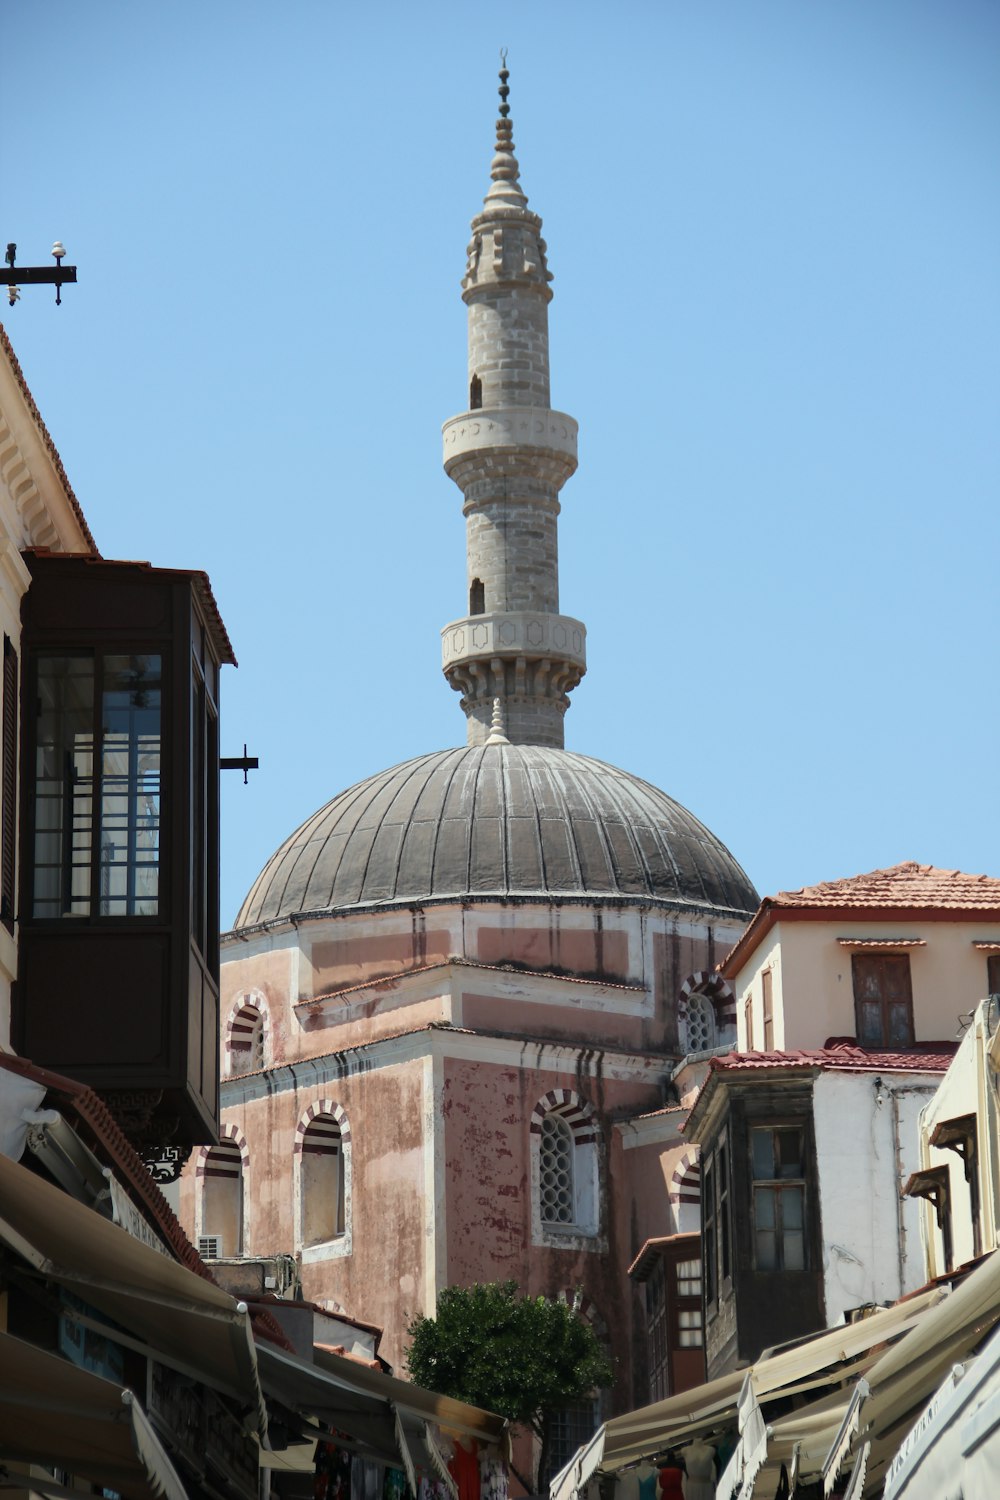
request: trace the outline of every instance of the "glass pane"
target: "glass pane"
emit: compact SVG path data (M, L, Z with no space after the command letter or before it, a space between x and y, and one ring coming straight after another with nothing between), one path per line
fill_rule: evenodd
M783 1130L775 1132L775 1144L778 1167L777 1175L782 1178L794 1178L803 1176L802 1164L803 1160L802 1141L802 1132L798 1130Z
M751 1136L752 1164L753 1177L758 1180L768 1180L774 1178L773 1134L770 1130L754 1129Z
M100 911L102 915L157 915L159 882L161 661L158 655L109 656L105 659L102 704Z
M781 1197L782 1222L785 1229L798 1230L802 1229L804 1221L804 1189L800 1187L787 1187L782 1190Z
M755 1224L760 1229L774 1229L776 1220L776 1190L771 1188L757 1188L754 1192L754 1206Z
M90 911L90 877L93 825L93 736L94 664L91 658L41 657L38 662L38 711L35 754L33 915L37 917L86 916Z
M802 1232L786 1233L783 1237L783 1262L785 1270L801 1270L805 1268L804 1244L804 1236Z
M756 1265L759 1270L769 1271L777 1268L775 1234L771 1231L764 1231L758 1230L756 1237Z

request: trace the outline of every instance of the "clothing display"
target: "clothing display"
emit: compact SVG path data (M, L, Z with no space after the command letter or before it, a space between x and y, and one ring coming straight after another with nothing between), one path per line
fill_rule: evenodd
M657 1500L658 1478L656 1469L648 1463L642 1463L634 1471L638 1480L639 1500Z
M699 1439L685 1447L683 1455L686 1468L686 1473L683 1486L685 1500L714 1500L716 1489L716 1470L714 1449Z
M683 1485L684 1473L683 1469L674 1463L668 1463L659 1469L659 1487L662 1500L685 1500Z
M624 1471L619 1474L615 1495L615 1500L640 1500L640 1492L638 1472L634 1469Z
M456 1440L454 1444L454 1452L448 1464L449 1471L455 1481L458 1491L458 1500L481 1500L481 1484L478 1445L471 1439L467 1449L462 1442Z
M481 1500L508 1500L509 1495L507 1466L503 1461L495 1457L488 1457L484 1454L480 1461Z

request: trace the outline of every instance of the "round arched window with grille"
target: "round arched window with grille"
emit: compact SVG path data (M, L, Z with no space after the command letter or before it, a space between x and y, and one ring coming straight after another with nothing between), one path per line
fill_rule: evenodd
M694 1053L708 1050L716 1045L716 1024L714 1008L709 997L702 993L695 992L688 996L686 1027L688 1053Z
M575 1204L573 1154L574 1146L572 1132L567 1122L558 1113L548 1113L542 1121L540 1151L540 1202L542 1223L570 1225L575 1222Z

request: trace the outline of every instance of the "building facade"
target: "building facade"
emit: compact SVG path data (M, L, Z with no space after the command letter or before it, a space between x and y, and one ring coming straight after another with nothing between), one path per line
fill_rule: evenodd
M681 1056L736 1040L736 1003L714 966L740 934L758 898L722 843L666 794L625 772L563 748L568 695L585 671L585 627L559 609L557 532L560 490L576 468L576 421L551 407L547 310L551 294L546 245L519 180L503 76L490 188L473 225L462 295L468 307L467 408L444 425L445 469L461 490L467 537L466 612L443 630L443 666L467 717L467 746L420 756L344 791L293 833L258 876L222 949L223 1143L192 1162L184 1185L183 1218L208 1253L240 1262L282 1253L295 1257L305 1297L383 1326L382 1353L401 1364L410 1320L431 1313L443 1287L515 1277L525 1292L576 1297L619 1361L618 1406L646 1399L642 1298L626 1272L648 1238L676 1233L694 1153L661 1111L677 1098L672 1076Z
M720 969L736 996L740 1045L736 1053L714 1057L684 1132L700 1148L707 1369L711 1377L757 1357L762 1349L835 1323L865 1305L896 1301L926 1281L920 1210L902 1186L921 1166L919 1116L935 1095L956 1050L956 1034L990 979L989 961L1000 932L1000 880L909 863L767 899Z

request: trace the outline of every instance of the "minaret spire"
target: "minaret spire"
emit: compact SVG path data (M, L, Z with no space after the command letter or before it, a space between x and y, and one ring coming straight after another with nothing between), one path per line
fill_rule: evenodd
M470 745L487 744L495 731L494 702L497 698L508 741L562 747L567 695L585 673L585 628L578 620L559 614L557 527L560 489L577 467L577 425L573 418L550 408L547 310L552 294L540 217L529 210L514 151L505 50L501 53L500 102L490 186L481 213L474 218L462 296L468 307L469 409L444 425L444 467L463 493L467 530L468 614L443 630L443 669L452 686L462 693Z

